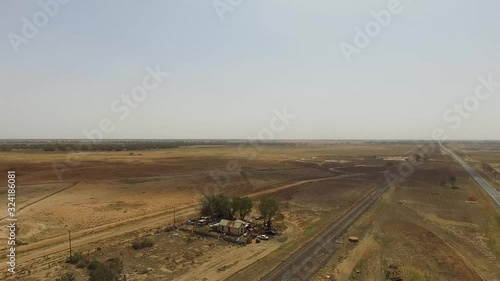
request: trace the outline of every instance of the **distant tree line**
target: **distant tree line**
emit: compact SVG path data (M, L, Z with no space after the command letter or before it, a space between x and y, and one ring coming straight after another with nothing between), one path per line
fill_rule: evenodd
M26 140L22 141L0 140L0 151L24 150L53 151L128 151L145 150L162 149L177 148L183 146L212 145L245 145L252 146L256 144L248 141L214 140L101 140L97 141L87 140ZM296 142L286 142L270 141L268 142L255 142L259 145L268 146L290 146L305 145L304 143Z
M159 149L176 148L182 146L209 144L216 145L212 143L202 142L178 141L56 141L36 142L24 142L12 143L6 142L0 143L0 150L4 151L19 150L29 150L52 151L125 151L144 150Z

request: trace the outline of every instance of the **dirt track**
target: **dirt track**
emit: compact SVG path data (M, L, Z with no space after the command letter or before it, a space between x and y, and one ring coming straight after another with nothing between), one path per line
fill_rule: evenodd
M493 200L496 204L499 209L500 207L500 192L494 188L494 187L479 174L457 155L447 148L445 147L441 144L441 147L448 153L458 162L463 166L463 167L474 179L484 190Z
M173 209L167 211L133 218L118 222L87 229L72 233L72 244L74 250L88 244L119 236L139 230L152 229L169 224L173 221ZM41 259L46 263L51 260L50 256L63 252L68 250L67 240L68 240L67 234L40 241L24 246L19 246L17 250L20 254L17 261L21 269L31 261L35 261ZM356 175L342 175L340 176L328 177L324 178L305 180L249 194L247 196L255 198L264 195L280 191L285 189L299 186L303 184L343 178L355 176ZM181 217L193 215L197 213L197 204L192 204L177 210L176 216ZM0 268L5 269L6 265L2 264Z

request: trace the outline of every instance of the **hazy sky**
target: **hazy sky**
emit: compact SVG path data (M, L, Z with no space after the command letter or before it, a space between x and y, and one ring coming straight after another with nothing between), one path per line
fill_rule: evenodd
M473 94L480 76L493 75L493 80L500 81L500 6L499 0L461 1L401 0L401 10L379 34L348 63L339 46L342 41L354 46L355 27L362 29L374 18L370 12L385 9L390 1L272 0L243 0L224 14L221 21L211 0L143 1L70 1L53 14L31 39L25 37L15 54L9 34L21 36L25 17L30 21L43 10L37 1L2 0L0 4L0 138L85 138L83 130L97 129L102 119L110 118L114 129L102 134L107 138L252 138L269 129L274 109L281 110L286 106L288 112L297 116L281 131L274 132L274 138L337 139L367 138L388 139L429 139L432 129L442 127L452 139L500 139L500 86L456 129L443 120L443 113ZM113 102L143 83L147 67L157 67L171 74L126 116L111 109Z

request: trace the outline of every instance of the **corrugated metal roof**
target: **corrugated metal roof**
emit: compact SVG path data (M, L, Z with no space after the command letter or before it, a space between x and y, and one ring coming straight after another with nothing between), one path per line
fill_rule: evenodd
M223 219L222 219L219 224L221 226L226 226L232 228L240 228L246 224L245 222L240 220L232 221L227 220Z
M230 221L228 220L222 219L219 224L221 226L228 226L228 225Z

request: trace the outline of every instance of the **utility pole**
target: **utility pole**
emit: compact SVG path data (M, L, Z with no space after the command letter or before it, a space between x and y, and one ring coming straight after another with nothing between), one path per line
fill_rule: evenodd
M72 252L71 239L71 232L72 231L68 230L69 236L69 246L70 260L72 256Z

